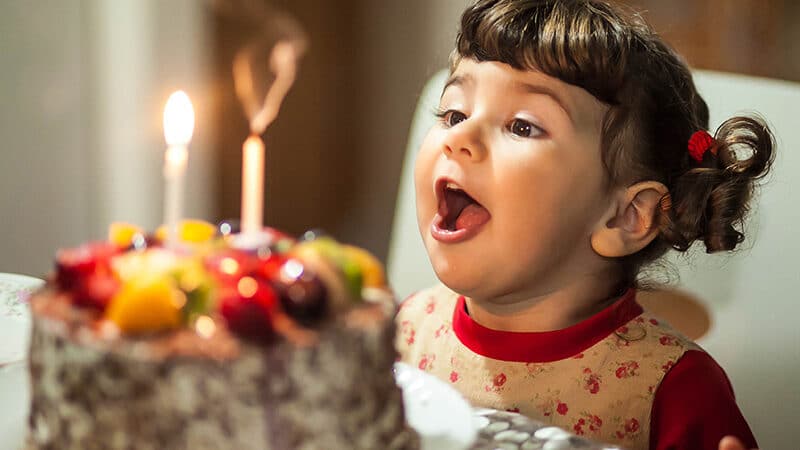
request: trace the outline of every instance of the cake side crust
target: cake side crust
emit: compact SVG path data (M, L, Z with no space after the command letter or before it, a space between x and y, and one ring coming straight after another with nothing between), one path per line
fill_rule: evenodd
M331 449L418 448L418 436L405 423L401 395L390 372L396 357L393 347L394 321L376 306L361 306L320 328L316 344L300 347L286 340L265 346L242 342L235 349L212 353L221 357L174 355L148 351L147 341L92 345L91 328L37 311L37 306L53 300L56 294L45 291L32 297L33 319L30 358L32 393L29 445L33 449L216 449L223 448L250 449L326 448Z

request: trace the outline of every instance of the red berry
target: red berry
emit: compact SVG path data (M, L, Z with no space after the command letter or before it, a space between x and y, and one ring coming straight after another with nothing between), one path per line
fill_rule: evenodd
M279 276L279 271L286 261L286 257L276 252L268 250L258 253L255 265L254 274L266 280L273 280Z
M254 264L254 260L252 256L240 251L232 250L227 250L210 255L203 261L208 272L224 285L235 285L243 276L247 275L253 270Z
M117 250L112 244L104 242L93 242L78 247L59 250L56 256L56 281L61 289L70 290L78 285L82 279L95 272L99 266L103 266L108 267L112 256L117 253Z
M76 305L104 310L120 286L119 282L110 272L104 271L98 271L83 279L81 285L74 291L74 301Z
M60 289L71 293L76 305L91 307L104 308L118 288L118 282L114 277L111 271L111 258L118 253L118 249L112 244L107 242L93 242L75 248L63 249L58 252L56 258L56 282Z
M226 320L230 329L241 336L252 339L265 340L271 338L274 334L272 319L277 312L278 306L277 295L267 282L250 277L242 277L235 287L226 287L221 290L220 297L220 313Z

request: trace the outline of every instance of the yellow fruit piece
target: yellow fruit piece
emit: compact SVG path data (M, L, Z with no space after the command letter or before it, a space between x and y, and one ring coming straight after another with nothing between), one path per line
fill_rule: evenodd
M132 224L124 222L114 222L109 226L108 235L108 241L119 248L128 248L132 243L134 236L143 233L142 229Z
M131 280L140 279L146 277L153 277L166 274L177 267L181 264L181 259L177 257L175 253L161 248L151 248L144 251L136 252L128 252L114 257L111 261L112 270L117 277L125 283Z
M360 266L363 276L363 287L373 287L378 288L386 286L386 280L383 266L377 258L365 249L349 245L343 245L343 249L346 255L353 260Z
M181 319L181 309L186 302L186 297L174 284L171 278L167 276L154 276L150 275L137 278L125 283L118 293L113 297L105 313L106 317L117 325L123 333L134 334L160 331L179 327Z
M179 240L191 243L203 243L209 241L216 235L217 229L215 225L201 220L184 220L179 223L178 228ZM166 241L167 233L167 229L166 225L161 225L156 231L155 235L158 240L162 242Z
M181 222L180 227L180 236L181 240L194 243L200 243L209 241L216 235L217 229L215 225L201 220L186 220Z

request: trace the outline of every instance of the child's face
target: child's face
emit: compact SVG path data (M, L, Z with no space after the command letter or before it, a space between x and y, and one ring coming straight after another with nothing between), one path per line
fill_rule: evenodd
M440 103L441 121L427 133L417 158L415 172L418 224L433 266L439 278L453 290L473 298L510 302L554 291L598 268L605 262L591 249L590 236L609 207L611 195L607 187L600 152L601 126L606 107L586 91L535 71L518 71L505 64L464 59L459 63L443 93Z

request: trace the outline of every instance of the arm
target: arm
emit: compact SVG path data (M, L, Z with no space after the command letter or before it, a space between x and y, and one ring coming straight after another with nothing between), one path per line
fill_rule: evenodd
M757 444L749 427L736 404L733 390L727 377L719 365L707 353L700 351L688 350L664 378L656 391L651 418L650 450L720 449L725 450L733 450L732 442L721 440L726 436L734 436L748 448L756 448Z

